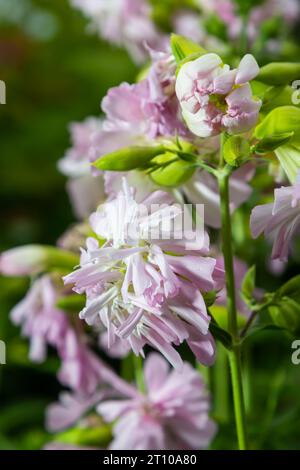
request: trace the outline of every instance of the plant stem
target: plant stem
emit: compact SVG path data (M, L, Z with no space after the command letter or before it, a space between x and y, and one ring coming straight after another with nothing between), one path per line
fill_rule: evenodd
M240 339L238 330L235 294L235 284L233 262L232 235L229 193L229 180L230 172L226 167L219 171L218 179L220 194L222 229L222 248L224 259L226 282L227 298L228 320L228 328L231 335L233 344L232 349L229 353L229 361L230 365L233 396L235 415L237 433L239 449L244 450L248 448L246 428L246 418L243 392L241 364Z
M227 351L224 346L220 343L218 343L217 357L214 365L212 369L213 371L213 395L214 405L213 409L215 417L222 423L227 423L230 418L230 402L229 391L230 393L229 382L230 378L229 373L229 365Z
M141 356L137 356L133 353L133 361L135 376L136 383L138 390L142 393L146 392L145 391L145 386L143 368L143 360Z

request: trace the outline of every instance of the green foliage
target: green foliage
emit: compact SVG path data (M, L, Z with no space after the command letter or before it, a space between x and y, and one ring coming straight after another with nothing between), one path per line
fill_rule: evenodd
M281 165L289 179L292 185L295 181L300 168L300 144L291 142L275 149L275 153Z
M228 39L227 31L227 27L220 17L215 14L210 14L206 19L205 17L204 26L205 28L208 33L209 34L225 41Z
M300 275L298 275L290 279L285 283L278 289L277 294L280 298L281 297L287 296L300 304Z
M173 53L177 63L180 64L184 60L189 59L192 55L193 59L202 55L208 52L200 46L189 39L182 36L175 34L171 34L171 49Z
M63 443L76 445L81 446L93 446L97 448L105 448L108 444L112 437L111 430L111 426L101 423L96 427L75 427L54 436L54 441Z
M261 139L271 137L285 133L296 132L300 132L300 109L294 106L283 106L275 109L270 112L255 129L254 133L256 138Z
M270 63L262 67L258 76L256 79L266 84L271 85L284 85L289 84L300 77L300 63L292 63L277 62L273 63Z
M261 140L256 144L254 148L254 152L261 154L268 153L275 150L285 144L289 142L294 135L294 132L285 132L287 133L278 134L269 136Z
M58 308L71 313L77 313L83 309L85 305L86 301L85 296L83 295L76 294L72 294L67 296L59 298L56 303L56 305Z
M241 294L245 302L248 304L253 300L253 295L255 287L256 277L256 267L254 264L247 272L243 280L241 288Z
M191 178L195 170L195 168L189 163L183 160L177 160L164 166L163 165L150 173L151 178L156 184L167 187L174 187L178 186L182 184ZM170 157L170 154L165 154L166 163Z
M162 154L164 151L164 146L134 146L121 149L101 157L92 164L98 169L109 171L128 171L136 169L146 168L151 160L156 156Z
M271 305L268 310L273 321L276 326L283 328L295 334L300 331L300 304L291 298L284 296L274 305Z
M242 137L237 135L238 136L231 136L227 138L224 144L223 151L224 158L226 162L232 166L239 166L241 162L249 157L250 153L250 146L249 141Z

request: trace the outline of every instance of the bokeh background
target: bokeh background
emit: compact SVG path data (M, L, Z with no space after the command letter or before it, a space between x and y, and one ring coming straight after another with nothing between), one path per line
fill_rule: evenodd
M31 243L55 244L56 240L75 219L65 189L65 178L56 170L56 162L64 153L69 144L68 124L72 121L79 121L90 115L99 115L100 102L107 89L124 81L133 81L138 71L126 52L101 41L98 36L86 33L87 23L78 11L71 8L67 0L0 0L0 79L5 81L7 86L7 105L0 105L0 206L1 210L0 251L22 244ZM23 279L11 279L0 277L0 339L7 343L7 365L0 365L0 449L39 449L48 438L43 426L45 406L56 399L60 388L55 378L57 364L54 354L41 366L33 365L27 358L27 342L20 337L18 329L11 324L8 316L10 309L26 292L27 281ZM300 368L291 364L291 338L276 332L267 332L249 340L248 348L251 353L251 386L247 387L249 377L245 377L251 436L257 448L284 449L300 449ZM244 257L250 262L259 260L258 281L274 290L283 279L271 276L266 268L267 247L262 241L256 252L248 250ZM212 446L220 448L233 447L234 428L229 425ZM299 265L294 260L282 277L287 279L292 275L299 273Z

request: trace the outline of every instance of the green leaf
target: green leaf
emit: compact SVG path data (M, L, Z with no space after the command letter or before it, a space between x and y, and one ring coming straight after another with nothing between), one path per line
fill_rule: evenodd
M85 428L81 427L76 427L68 430L55 436L55 441L71 444L86 446L98 446L96 447L107 445L110 441L112 437L111 432L111 426L103 424L101 426Z
M216 299L217 294L216 291L208 291L210 292L203 293L203 298L207 307L211 307L214 303Z
M265 115L277 107L290 106L292 102L294 106L299 107L293 101L293 95L295 91L291 86L275 86L273 87L268 87L262 97L263 103L261 110L261 114Z
M271 111L256 128L254 134L257 139L262 139L276 135L285 133L296 132L300 132L300 109L294 106L281 106Z
M286 329L291 332L295 333L299 331L300 323L300 304L294 300L288 297L284 297L275 305L271 305L268 309L270 315L275 325Z
M228 332L228 316L227 307L222 305L215 304L209 308L209 311L211 315L217 323L219 327L223 329ZM238 313L238 329L242 328L246 325L247 319L244 315Z
M248 141L242 137L237 135L238 136L232 136L228 138L225 142L223 149L223 153L225 161L232 166L238 166L241 161L246 158L250 156L250 146Z
M197 44L190 40L180 35L172 34L171 37L171 49L174 56L178 64L185 59L192 55L195 57L196 53L198 57L208 52Z
M151 177L154 182L159 185L167 187L174 187L178 186L182 184L186 181L191 178L196 168L190 163L179 159L174 162L168 164L167 166L159 168L151 172Z
M252 326L247 332L247 333L244 338L244 340L247 338L259 333L267 331L276 331L274 332L282 331L286 330L286 329L280 326L279 326L272 323L270 324L260 324Z
M133 146L131 147L123 148L99 158L93 164L96 168L105 171L128 171L139 168L145 168L150 161L155 157L163 153L165 148L162 146Z
M2 266L1 266L3 274L9 276L22 275L26 276L40 273L45 271L63 269L71 270L79 263L79 256L75 253L51 246L45 245L38 245L30 244L8 250L2 254Z
M298 276L293 277L279 288L276 294L276 297L282 298L282 297L286 296L292 299L300 304L300 275L296 275Z
M254 265L250 267L250 268L247 272L243 280L241 288L241 293L244 299L248 302L252 300L253 298L253 293L255 288L256 270L256 266Z
M58 308L65 311L78 313L85 307L86 301L85 297L84 295L76 294L72 294L67 296L59 298L58 299L56 303L57 308Z
M275 150L290 141L293 136L294 136L294 132L288 132L286 133L278 134L267 137L261 140L256 144L254 148L254 152L261 154L268 153Z
M221 19L217 14L211 13L213 14L205 15L204 24L204 29L208 35L218 38L225 42L228 38L228 30L227 26Z
M256 80L260 81L266 84L275 85L284 85L288 84L294 80L298 79L300 76L300 63L276 62L278 63L270 63L260 68L260 72Z
M289 143L275 149L275 153L291 184L294 184L299 170L300 170L300 145L298 144Z

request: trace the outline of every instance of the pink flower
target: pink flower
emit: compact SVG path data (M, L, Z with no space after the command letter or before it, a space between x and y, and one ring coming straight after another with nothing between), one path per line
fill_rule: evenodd
M77 393L89 396L95 393L100 384L108 384L121 393L130 396L132 393L132 387L117 376L90 348L87 342L87 337L81 332L69 328L65 336L63 344L58 348L58 354L61 361L61 366L58 372L58 377L61 383L69 387Z
M90 325L104 325L108 332L108 348L113 345L116 337L127 340L135 354L143 354L143 348L146 343L161 351L175 367L181 367L181 358L171 344L178 345L186 340L198 359L208 365L214 361L214 342L208 330L210 319L201 293L214 289L215 285L213 275L216 263L214 259L206 256L208 249L208 237L204 236L204 245L199 247L199 251L185 252L182 240L152 240L152 229L158 229L162 220L166 227L182 211L176 206L172 212L167 205L149 214L139 213L139 208L130 189L124 180L124 186L117 198L101 206L98 211L91 216L90 221L93 230L100 239L107 240L101 247L95 238L88 238L87 243L87 250L82 250L80 268L64 278L65 283L74 284L74 291L87 294L87 304L79 315ZM150 208L151 204L164 204L170 201L169 195L158 190L145 199L143 208ZM170 252L178 255L173 256Z
M299 172L294 186L286 187L275 189L274 194L275 198L274 203L265 204L255 207L252 212L250 222L252 236L256 239L263 231L266 237L273 240L272 259L286 261L288 257L289 245L292 238L298 229L300 224L300 208L299 204L300 198L300 174Z
M198 171L189 181L182 186L182 190L189 202L196 204L204 204L204 218L205 224L214 228L220 228L221 224L220 217L220 198L216 178L204 171ZM246 164L234 172L230 179L230 207L232 214L236 208L237 208L249 198L252 192L252 189L248 182L254 176L255 168L250 164Z
M64 157L60 160L58 165L61 172L70 177L76 177L88 174L90 171L89 155L91 150L92 137L97 131L102 130L103 120L95 117L90 117L81 122L74 122L69 125L72 147L68 149Z
M199 5L202 10L207 14L216 13L228 28L228 32L230 37L234 39L240 34L242 23L241 18L237 15L235 2L231 0L198 0Z
M253 40L257 37L260 32L260 28L263 22L267 20L271 17L280 17L280 19L290 25L296 24L299 18L300 8L298 0L266 0L261 4L255 7L251 10L249 18L248 31L248 36Z
M68 320L62 311L56 308L55 304L57 297L56 291L49 276L45 275L35 281L25 297L21 302L14 307L11 313L11 318L14 324L22 326L22 334L26 337L30 337L30 350L29 355L31 360L38 362L44 361L46 357L46 349L48 344L56 348L60 348L64 344L65 336L68 330L69 326Z
M26 245L10 249L0 254L0 273L6 276L27 276L37 274L43 270L49 257L48 247L40 245Z
M60 393L59 402L48 405L46 412L46 427L49 432L57 432L70 427L74 424L84 415L97 404L106 397L105 391L102 390L91 395L79 394L74 394L67 392Z
M136 84L131 85L124 83L115 88L111 88L102 102L102 109L106 114L107 120L104 131L119 131L120 127L124 131L137 140L139 138L141 142L147 137L151 139L161 136L167 137L177 135L175 134L186 135L186 131L182 122L179 118L179 111L178 104L174 92L172 95L172 81L168 78L166 79L163 75L159 76L157 71L154 67L150 72L148 78Z
M96 149L93 143L93 136L102 130L103 125L103 121L98 118L90 117L82 122L75 122L70 125L71 142L72 146L67 151L65 155L58 163L58 167L61 172L69 178L67 184L67 189L75 215L80 219L84 218L94 210L104 197L104 193L103 180L96 174L92 178L91 171L91 161L95 155L101 156L101 147ZM102 152L106 152L105 143Z
M97 356L87 347L82 339L71 329L69 329L58 352L62 362L61 368L58 373L58 377L61 383L70 387L71 389L79 391L83 393L93 393L100 381L102 370L102 364Z
M32 361L42 362L46 359L47 347L49 345L55 348L61 361L61 366L58 373L58 377L61 383L80 393L93 393L96 389L100 382L113 383L115 388L119 388L123 391L123 387L113 373L87 345L85 336L77 318L76 330L71 324L66 314L55 306L60 293L49 275L44 275L35 281L23 300L12 309L11 316L13 323L22 326L22 334L30 339L30 349L29 356Z
M92 26L99 32L100 36L112 43L127 49L134 60L139 63L145 61L147 54L145 45L146 43L152 46L158 46L164 43L164 36L159 33L151 19L151 9L146 0L71 0L71 3L82 11L92 22Z
M99 344L103 350L104 350L107 355L113 358L119 358L119 359L123 358L127 356L131 350L130 344L125 340L121 339L121 338L116 336L114 342L114 344L109 346L108 348L109 340L108 334L107 330L102 332L99 336Z
M252 128L257 121L261 102L253 99L251 89L248 81L254 78L259 73L259 68L253 56L249 54L245 55L237 69L230 70L230 66L223 64L220 57L216 54L210 53L200 57L183 65L178 74L176 84L176 93L181 105L183 116L188 127L193 133L201 137L206 137L226 131L232 134L244 132Z
M105 401L97 407L99 413L108 423L117 421L113 428L114 438L110 446L111 450L131 449L136 450L194 450L208 447L216 432L216 427L214 423L209 417L209 398L199 374L188 363L184 363L182 374L175 371L169 372L167 362L157 354L152 352L146 359L144 369L146 394L137 393L136 397L130 399Z
M201 18L199 14L193 11L187 10L178 10L173 17L173 23L174 31L178 34L186 37L197 43L203 43L206 38L206 33L202 23L201 25Z
M298 0L264 0L250 10L248 20L246 25L243 24L242 18L239 14L235 2L232 0L198 0L199 5L207 14L214 13L220 17L227 27L229 36L232 39L237 39L242 33L242 29L246 28L247 37L252 42L259 36L262 24L270 18L279 17L288 25L292 25L296 23L299 17L299 13L300 9Z

